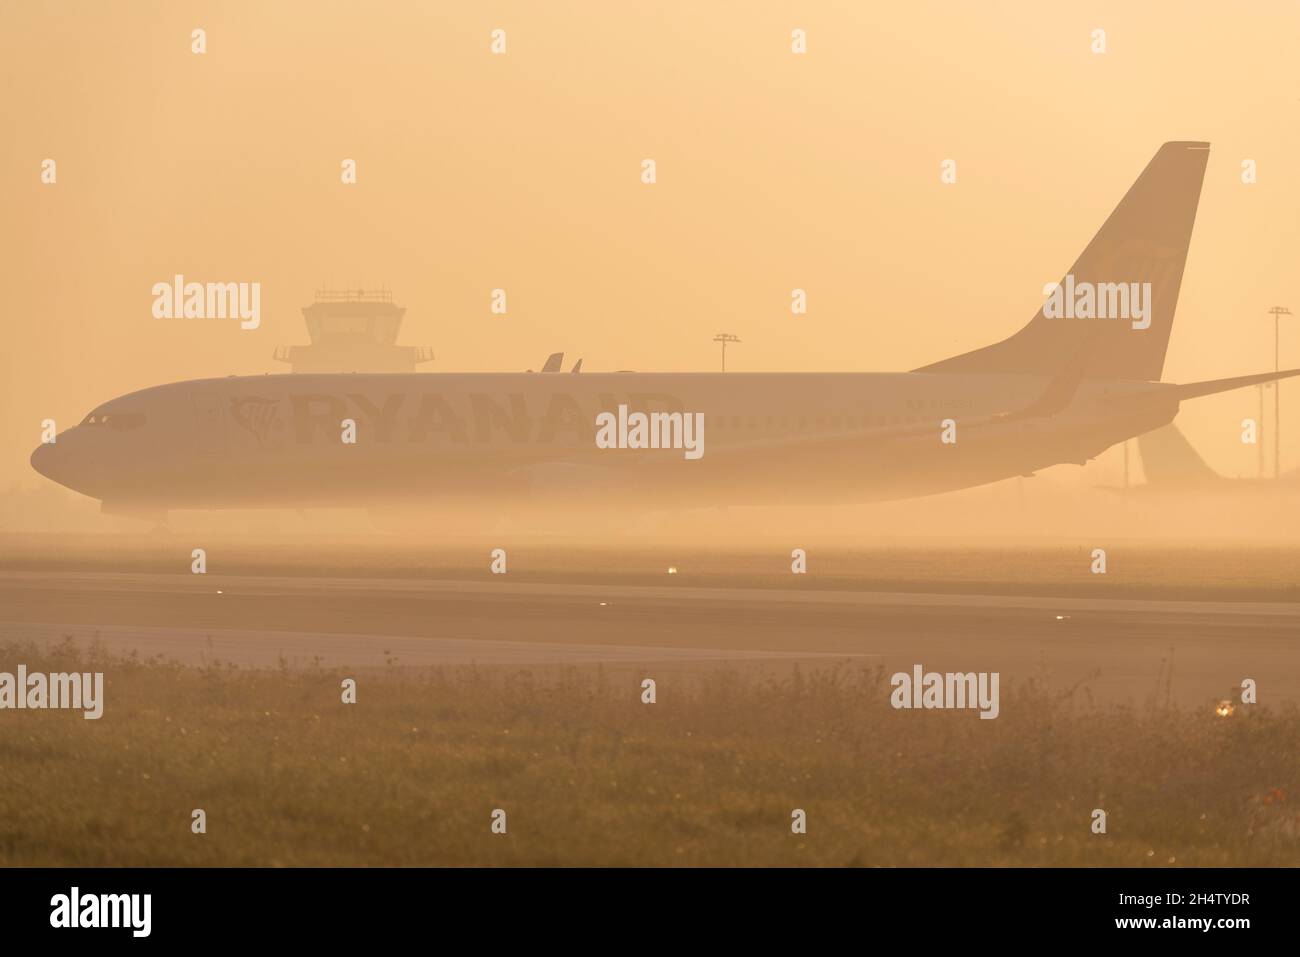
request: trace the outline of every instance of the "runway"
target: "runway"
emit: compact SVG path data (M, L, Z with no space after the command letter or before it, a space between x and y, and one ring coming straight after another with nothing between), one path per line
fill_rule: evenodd
M33 640L49 648L70 637L80 644L101 643L105 649L120 653L136 652L143 657L159 656L191 665L219 662L251 667L355 666L359 668L389 666L622 664L805 660L815 658L867 657L858 655L812 654L793 652L679 648L632 645L556 643L370 634L340 634L217 628L173 628L127 625L88 625L0 621L0 640Z
M109 649L168 657L191 665L216 660L249 667L478 665L513 666L610 664L689 668L744 662L780 665L850 659L890 670L910 670L915 663L940 671L1000 671L1006 683L1033 679L1064 690L1078 685L1097 699L1141 702L1169 694L1172 701L1198 702L1227 696L1248 676L1258 682L1261 702L1300 702L1300 603L1162 601L760 588L513 582L505 576L475 580L325 578L42 571L0 572L0 640L99 640Z

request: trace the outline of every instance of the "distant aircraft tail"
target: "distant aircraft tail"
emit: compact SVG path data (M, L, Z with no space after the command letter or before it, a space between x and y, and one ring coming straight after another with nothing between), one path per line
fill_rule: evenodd
M1058 375L1067 372L1083 377L1159 381L1164 361L1209 151L1208 142L1169 142L1162 146L1061 282L1061 300L1070 317L1048 317L1043 307L1023 329L1001 342L914 370L918 372L1015 373ZM1126 291L1121 286L1136 283L1138 291L1150 290L1145 302L1149 327L1137 329L1128 318L1075 318L1076 313L1098 315L1103 307L1112 311ZM1092 295L1091 306L1082 298Z
M1198 485L1214 482L1220 478L1207 464L1173 423L1140 436L1137 440L1147 483L1154 486Z

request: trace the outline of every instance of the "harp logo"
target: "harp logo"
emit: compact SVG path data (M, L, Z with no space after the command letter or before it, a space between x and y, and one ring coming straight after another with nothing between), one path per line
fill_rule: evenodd
M260 447L267 447L270 443L272 432L283 428L278 418L279 402L278 398L254 397L232 397L230 401L232 417L240 427L254 436Z

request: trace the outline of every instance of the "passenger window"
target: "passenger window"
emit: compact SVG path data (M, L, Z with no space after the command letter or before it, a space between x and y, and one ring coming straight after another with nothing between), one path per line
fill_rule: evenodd
M137 428L143 425L145 421L145 415L141 413L115 413L106 417L108 426L114 430L123 431Z

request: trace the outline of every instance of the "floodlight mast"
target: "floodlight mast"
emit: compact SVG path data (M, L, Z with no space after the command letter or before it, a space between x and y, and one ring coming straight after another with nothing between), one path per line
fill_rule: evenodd
M1279 478L1281 474L1280 465L1280 382L1276 381L1271 384L1274 390L1275 405L1274 420L1274 477ZM1275 328L1275 372L1279 371L1280 338L1279 333L1281 317L1293 315L1289 308L1275 305L1267 311L1274 318Z
M712 341L721 343L722 357L722 372L725 373L726 369L725 357L728 343L739 343L742 341L739 337L726 333L718 333Z

